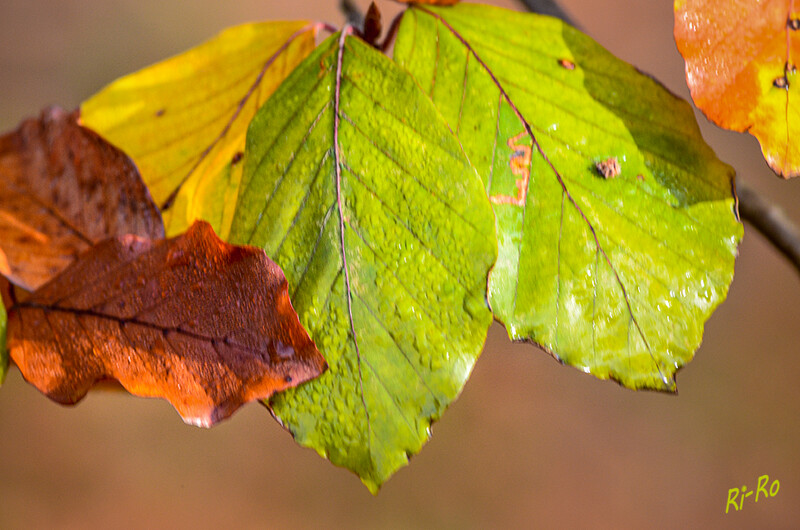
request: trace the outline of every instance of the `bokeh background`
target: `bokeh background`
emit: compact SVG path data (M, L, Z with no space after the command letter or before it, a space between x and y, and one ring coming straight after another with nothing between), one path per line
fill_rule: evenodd
M51 403L12 371L0 392L0 528L164 528L367 527L390 528L585 527L711 527L790 528L800 524L800 276L748 226L729 297L707 324L704 342L692 363L678 375L679 396L632 392L562 366L531 345L511 345L500 326L492 327L486 348L462 396L433 428L433 440L373 498L352 474L299 447L259 405L249 405L228 421L208 431L186 426L166 402L107 392L93 393L73 409ZM7 130L51 102L71 108L115 78L205 40L226 26L251 20L303 18L342 23L335 1L218 0L0 0L0 130ZM659 78L671 91L688 98L682 62L672 39L672 3L667 0L562 0L583 29L617 55ZM754 138L719 130L697 115L707 142L753 187L783 207L800 223L800 181L782 182L766 167ZM743 512L724 514L728 489L744 485L753 490L759 476L766 474L781 483L777 497L746 504ZM396 12L399 6L382 0L385 16ZM517 9L514 1L490 2Z

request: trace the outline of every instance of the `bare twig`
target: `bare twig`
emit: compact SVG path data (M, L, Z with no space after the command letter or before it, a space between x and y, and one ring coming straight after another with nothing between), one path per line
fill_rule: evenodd
M519 0L520 3L530 12L556 17L572 26L580 29L575 20L562 8L558 4L555 0Z
M357 5L351 0L341 0L339 4L340 9L346 18L346 23L360 30L363 29L365 17Z
M800 273L800 231L777 205L773 204L747 186L740 183L738 187L739 205L739 211L742 219L746 221L757 230L778 250L787 258Z

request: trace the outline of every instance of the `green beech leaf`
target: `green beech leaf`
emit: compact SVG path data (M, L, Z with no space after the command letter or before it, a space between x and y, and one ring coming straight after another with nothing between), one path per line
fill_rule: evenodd
M410 71L449 123L484 180L497 216L499 255L489 283L489 301L496 317L505 324L511 339L534 341L561 361L603 378L611 378L630 388L675 389L674 372L690 360L701 340L704 322L727 294L742 229L735 211L732 168L720 162L702 139L690 107L655 81L614 57L588 37L556 19L461 3L451 9L415 6L404 14L395 45L395 61Z
M293 69L314 48L317 25L300 21L252 23L227 29L214 38L186 52L119 79L81 105L81 122L127 153L136 164L156 203L161 207L167 236L184 233L196 218L207 220L224 240L229 228L241 176L241 160L247 126L257 110Z
M370 46L346 33L331 37L303 62L256 115L248 131L243 183L231 230L232 241L262 246L285 272L293 304L330 368L317 380L276 396L270 404L274 414L299 442L313 448L336 464L354 470L373 493L427 441L430 425L460 392L480 352L492 318L486 302L486 276L497 255L493 214L481 183L454 135L410 76Z

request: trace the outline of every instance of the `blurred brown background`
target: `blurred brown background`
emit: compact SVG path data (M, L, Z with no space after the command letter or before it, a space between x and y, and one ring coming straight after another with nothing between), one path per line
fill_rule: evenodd
M435 427L433 440L373 498L352 474L295 445L261 407L252 404L210 432L185 425L166 402L104 392L92 394L75 408L64 408L45 399L13 370L0 392L0 528L148 528L377 527L381 528L592 527L798 527L800 517L800 277L748 226L730 295L707 325L704 343L693 362L678 376L680 396L632 392L563 367L532 346L510 344L501 328L493 327L484 353L462 396ZM199 43L227 25L256 19L307 18L342 23L334 1L213 0L0 0L0 130L7 130L51 102L71 108L116 77ZM613 52L660 79L673 91L687 98L682 62L672 39L672 2L665 0L563 0L563 5L586 31ZM755 139L717 129L699 116L704 135L722 159L733 165L744 180L785 208L800 223L800 179L783 183L767 169ZM743 512L724 514L728 488L747 486L750 491L763 473L781 481L777 497L746 504ZM379 2L386 15L397 11L396 4ZM511 0L491 2L516 8Z

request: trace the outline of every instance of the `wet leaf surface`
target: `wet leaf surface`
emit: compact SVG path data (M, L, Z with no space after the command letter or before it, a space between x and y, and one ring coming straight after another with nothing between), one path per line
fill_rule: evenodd
M742 228L736 217L732 169L719 161L703 141L689 106L652 79L614 57L588 37L556 19L478 5L460 4L452 8L413 7L404 15L395 46L395 59L415 77L459 137L469 157L482 176L497 218L499 257L490 277L489 300L496 317L506 326L511 339L535 342L561 361L603 379L611 378L630 388L675 390L674 373L691 359L701 340L704 322L727 294Z
M164 237L160 215L136 169L127 156L90 131L78 125L74 115L54 107L43 111L41 117L24 121L17 130L0 137L0 273L16 284L28 290L34 290L48 281L94 243L115 235L130 234L153 238Z
M240 405L299 384L320 374L326 364L299 322L288 298L286 281L280 269L259 249L229 245L216 237L208 223L198 222L184 235L172 239L153 241L129 235L110 239L98 244L52 281L8 309L8 350L25 379L53 400L67 405L79 401L98 380L117 379L131 394L167 398L187 423L207 427L231 415Z
M270 407L299 443L313 448L336 464L354 470L373 493L428 440L430 426L460 392L482 348L492 318L485 300L487 274L496 257L493 214L479 179L455 137L410 76L359 38L336 35L321 45L284 83L256 116L249 130L243 184L232 226L231 241L262 246L286 273L294 306L331 367L320 379L271 399Z
M679 50L686 62L686 77L694 102L711 121L724 128L752 134L759 140L766 161L777 174L786 178L800 175L800 132L800 80L797 76L797 63L800 59L800 9L791 7L795 4L787 0L736 0L721 2L710 0L676 0L675 5L675 39Z
M136 163L156 202L162 210L168 236L182 233L196 219L208 220L222 238L226 238L241 179L241 163L247 127L256 111L300 61L313 49L318 26L303 21L251 23L227 29L214 38L181 54L119 79L81 105L83 123L126 152Z

